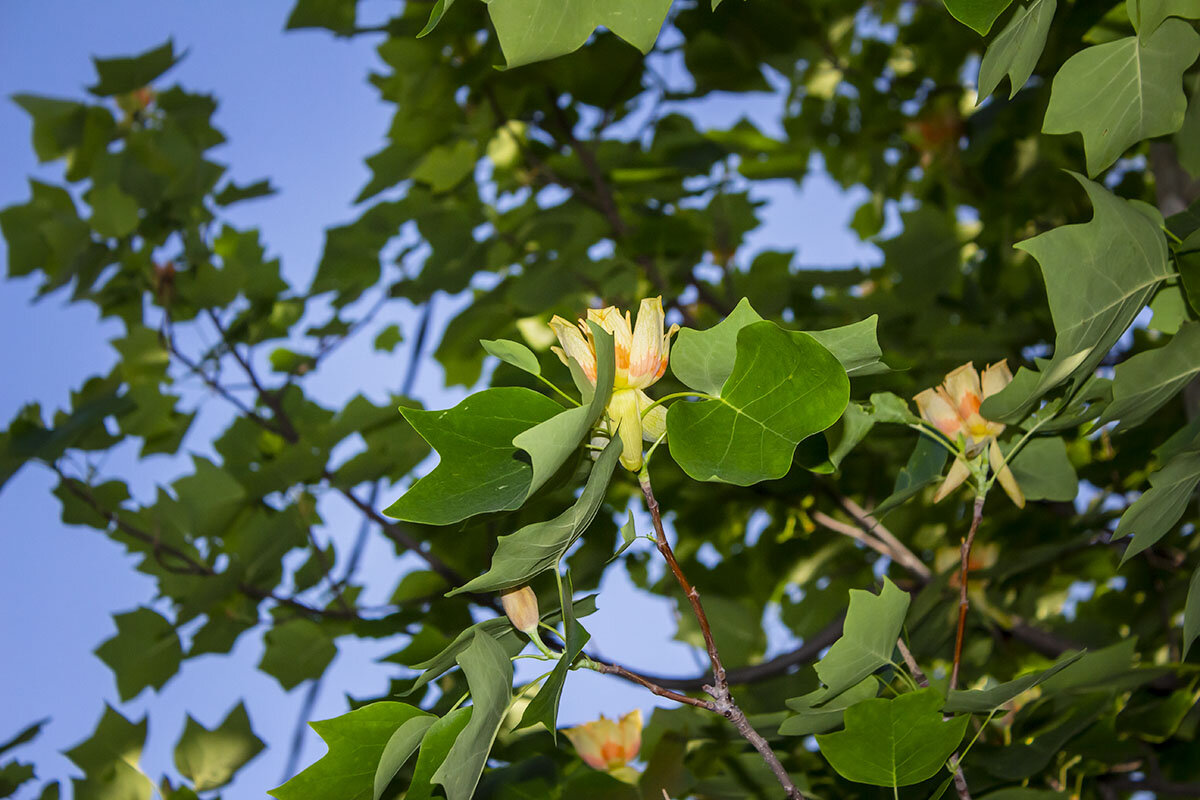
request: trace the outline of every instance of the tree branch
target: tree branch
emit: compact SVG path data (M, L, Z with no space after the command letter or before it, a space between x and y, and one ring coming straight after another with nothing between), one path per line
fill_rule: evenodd
M967 535L961 542L960 592L959 611L952 668L949 684L949 690L954 690L957 686L957 682L960 669L961 656L964 639L966 618L969 605L968 589L969 559L973 541L982 518L985 496L979 493L974 500L972 520Z
M663 556L688 600L701 630L712 667L714 679L712 684L701 687L713 698L710 710L722 715L732 723L743 737L758 751L785 791L789 800L804 800L804 796L795 785L769 744L753 727L730 693L726 672L715 643L707 617L701 604L698 591L690 584L677 561L666 537L662 523L660 509L651 486L648 471L644 465L639 475L639 482L654 526L658 550Z

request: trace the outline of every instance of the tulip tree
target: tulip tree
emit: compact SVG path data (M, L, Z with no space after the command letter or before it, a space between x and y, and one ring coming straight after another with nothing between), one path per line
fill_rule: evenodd
M154 604L116 615L116 634L97 648L123 702L168 684L183 662L261 637L261 669L286 689L319 680L349 636L394 642L394 681L385 696L354 698L349 714L311 724L329 751L269 793L281 800L363 798L1133 797L1200 796L1196 640L1200 635L1200 547L1194 534L1200 478L1200 5L1160 0L683 3L577 0L407 3L383 26L358 25L355 0L298 0L286 24L378 41L382 68L368 78L396 113L351 223L330 228L310 283L289 284L258 231L234 228L225 209L274 192L269 180L234 180L208 152L224 139L211 123L215 99L171 82L174 46L98 62L86 98L19 96L39 159L63 163L61 183L31 182L28 201L0 211L8 269L122 324L112 371L84 377L66 409L27 405L0 435L0 482L26 468L52 471L64 523L92 528L132 554L159 590ZM137 766L148 724L112 707L67 755L80 771L69 791L10 751L37 734L36 725L0 748L0 790L52 797L215 797L263 746L241 705L211 732L190 719L176 744L176 773L149 776ZM800 240L788 251L755 249L747 238L763 223L765 189L820 171L863 198L848 226L883 254L879 264L808 264ZM640 589L678 603L680 638L706 661L657 676L602 657L606 643L586 630L606 571L623 568ZM394 350L402 332L375 319L388 303L416 310L392 397L319 404L308 386L357 335ZM321 521L335 503L421 566L402 574L385 608L362 603L353 536ZM559 703L582 669L642 687L663 705L645 723L621 707L560 737ZM140 498L104 454L130 440L181 476ZM423 408L413 365L436 360L446 385L472 392L451 408ZM209 442L190 430L200 407L220 409L226 426ZM740 111L767 96L776 104L772 127ZM470 298L440 331L442 296ZM518 658L537 665L538 678L513 682Z

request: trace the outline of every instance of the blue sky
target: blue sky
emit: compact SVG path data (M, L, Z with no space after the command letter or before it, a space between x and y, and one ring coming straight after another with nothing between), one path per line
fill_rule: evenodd
M355 218L352 200L369 176L362 159L381 147L391 114L366 81L368 70L381 66L374 53L377 36L342 41L322 32L283 32L289 0L183 2L179 0L41 0L0 6L0 151L6 155L0 177L0 207L26 200L28 175L57 183L59 166L37 164L30 149L28 118L7 98L18 91L79 99L94 76L89 56L131 55L171 38L188 55L166 78L191 90L214 93L221 105L215 120L229 141L213 153L240 183L269 175L280 194L236 208L232 223L261 228L268 251L281 257L289 280L305 286L320 255L324 228ZM205 656L190 662L159 692L148 691L120 706L111 673L91 652L114 632L110 616L152 601L153 582L133 570L134 561L95 530L63 527L48 472L29 467L0 492L0 598L0 640L6 645L6 679L0 686L0 741L36 718L53 718L40 739L15 754L38 765L43 780L77 774L58 752L89 736L106 700L134 719L150 712L150 735L142 766L152 778L173 770L171 753L187 712L211 727L240 699L246 699L257 734L275 747L254 760L223 797L256 799L279 782L304 686L286 695L272 679L253 668L262 650L257 635L246 635L231 656ZM115 358L107 341L120 333L117 324L99 321L87 306L68 307L60 294L31 305L35 284L23 279L0 284L0 365L0 425L31 399L56 409L85 377L108 370ZM763 192L773 205L745 254L764 247L799 248L805 264L857 263L878 258L874 249L860 244L845 227L860 196L847 198L817 175L800 187L777 181ZM607 656L663 673L692 674L698 668L688 648L666 642L674 632L672 603L638 595L618 569L603 589L600 612L589 621L594 643ZM336 369L318 375L311 389L322 402L335 405L360 390L380 402L399 379L406 351L385 358L371 351L369 337L340 354ZM401 643L366 643L342 640L338 657L324 682L316 719L343 713L346 697L379 694L393 669L372 662ZM627 684L588 673L575 673L563 698L563 724L654 705L652 696ZM140 498L179 472L180 461L162 458L138 465L132 448L120 448L105 467L111 474L129 476ZM694 112L703 123L721 125L749 113L766 128L777 124L780 98L765 95L736 107L720 97ZM362 573L377 598L389 592L402 568L381 536L373 538ZM416 394L431 407L451 405L462 394L443 390L436 366L421 370ZM208 403L184 449L206 452L205 433L218 431L227 418L215 403ZM329 508L326 534L343 543L353 539L358 520L344 509ZM362 0L359 13L368 21L385 19L397 6L389 0ZM381 321L410 322L408 307L387 308ZM323 749L310 733L302 763L311 762ZM37 796L30 786L18 798Z

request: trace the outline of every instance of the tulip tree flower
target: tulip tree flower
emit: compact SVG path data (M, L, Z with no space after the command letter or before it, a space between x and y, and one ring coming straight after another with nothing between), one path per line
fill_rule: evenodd
M623 314L615 307L588 310L586 319L595 322L614 337L616 369L612 395L606 409L606 415L622 442L621 464L627 469L635 472L642 467L642 441L655 442L666 432L666 409L661 406L650 407L654 401L643 391L664 376L668 362L670 340L680 327L674 324L664 334L664 312L661 297L642 299L635 326L628 311ZM581 319L576 326L556 315L549 323L562 346L551 348L566 365L573 359L593 386L596 380L595 345L586 321Z
M947 437L959 449L953 464L933 500L937 503L965 481L972 474L972 464L980 465L979 458L986 449L991 469L1004 490L1018 507L1024 507L1025 499L1000 449L996 437L1006 429L1004 424L985 419L979 412L983 401L1005 388L1013 379L1006 360L986 367L981 377L972 364L968 362L948 374L941 386L925 390L914 397L920 416Z
M619 721L610 720L602 715L599 720L587 723L565 730L565 734L585 763L595 769L605 771L617 778L629 782L636 782L637 774L627 763L635 759L640 748L643 723L641 710L634 710L621 717Z

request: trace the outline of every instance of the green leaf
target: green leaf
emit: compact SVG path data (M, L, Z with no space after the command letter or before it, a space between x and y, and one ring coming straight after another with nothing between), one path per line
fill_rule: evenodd
M1034 0L1029 5L1018 8L1006 26L989 45L981 62L978 79L978 101L982 101L991 95L1006 74L1010 80L1010 99L1028 82L1044 49L1048 33L1057 8L1057 0Z
M432 782L443 786L448 800L469 800L473 794L511 699L512 677L512 666L508 656L493 639L485 635L477 633L472 643L457 659L466 676L472 699L472 717L432 777Z
M309 723L329 748L327 754L281 786L267 792L279 800L369 800L373 799L377 767L392 735L406 722L417 717L429 717L426 712L403 703L384 701L370 704L333 719Z
M461 138L452 144L442 145L428 150L409 176L414 180L426 184L435 193L445 192L452 189L473 173L477 160L475 143Z
M147 722L145 718L139 723L133 723L107 705L92 737L66 752L67 757L82 771L96 790L96 795L131 800L150 800L153 792L153 783L138 767L147 732Z
M491 388L469 396L452 409L440 411L400 408L404 417L427 442L438 451L441 460L434 470L414 483L407 492L385 511L387 515L407 521L445 526L482 513L519 508L529 494L533 470L530 464L518 457L514 437L555 416L562 409L558 403L534 391L521 387Z
M856 323L820 331L805 331L834 355L851 377L861 377L889 372L890 370L882 360L882 352L878 343L877 334L878 315L873 315Z
M1133 533L1133 539L1128 546L1122 559L1122 565L1131 558L1159 541L1183 515L1200 480L1200 451L1193 449L1176 455L1160 470L1151 474L1149 480L1152 488L1147 491L1125 511L1113 536L1115 540Z
M236 772L257 755L264 747L263 743L253 732L244 703L239 703L215 730L206 729L188 714L183 733L174 752L175 764L181 775L191 780L196 791L201 792L219 788L229 783Z
M1148 37L1155 32L1168 17L1181 17L1187 19L1200 19L1200 0L1126 0L1127 13L1132 24L1142 38Z
M277 192L268 179L263 179L247 185L239 185L232 181L225 184L213 197L214 202L223 207L247 200L273 195Z
M14 760L6 763L0 767L0 798L11 796L23 784L35 777L35 772L32 765L18 762Z
M593 466L582 493L573 505L554 519L525 526L513 534L499 537L489 570L466 584L449 592L447 596L473 592L499 591L527 584L533 578L556 565L567 551L590 526L602 504L622 450L621 439L613 437Z
M620 534L622 538L622 543L610 559L605 563L609 563L618 557L633 544L637 537L637 534L634 516L632 512L628 515L627 521L620 527Z
M373 343L373 347L377 351L391 353L403 340L403 335L399 326L395 324L391 324L382 329L376 336Z
M297 618L275 626L268 630L264 638L265 648L258 668L276 678L282 687L289 691L303 681L316 678L323 673L338 651L329 634L317 623L309 619Z
M830 436L830 444L829 461L835 467L840 467L842 461L866 436L877 421L864 407L857 403L850 403L843 414L836 442L829 432L825 435Z
M90 222L93 228L103 236L111 238L123 238L137 229L139 222L137 202L133 198L126 194L114 183L104 183L92 189L88 197L88 201L92 208L93 212Z
M1061 437L1030 439L1009 466L1026 499L1032 501L1041 500L1068 502L1074 500L1078 492L1078 478L1068 456L1065 442ZM1001 450L1006 454L1016 441L1011 440L1001 444Z
M430 715L410 718L401 725L389 739L380 758L375 774L372 800L378 800L409 757L415 752L431 726L437 721L437 717Z
M450 8L453 4L454 0L437 0L434 5L430 13L427 23L417 35L418 39L428 35L436 28L444 15Z
M356 25L357 0L298 0L289 15L285 28L289 30L309 28L322 28L330 30L336 34L346 36L352 33Z
M148 686L159 690L178 670L182 657L182 650L178 636L173 626L154 610L142 607L134 611L112 616L117 627L117 634L100 645L94 652L115 674L119 696L123 702L132 699Z
M434 789L432 780L436 771L441 768L454 744L471 718L473 709L468 707L457 709L434 722L422 740L419 753L410 785L404 796L406 800L430 800L433 796Z
M821 695L813 699L812 705L826 702L858 684L882 666L890 664L910 601L909 595L885 577L880 595L876 595L864 590L849 590L850 598L842 635L815 667L818 677L827 686Z
M951 690L942 708L945 713L987 713L1003 705L1029 689L1033 688L1083 657L1084 652L1078 652L1062 658L1050 668L1025 675L1016 679L980 690Z
M506 617L500 616L477 623L460 632L450 643L435 655L425 660L411 665L413 669L424 671L405 694L410 694L455 667L458 656L472 643L477 632L490 636L498 642L510 656L516 656L529 642L523 635L519 634ZM573 603L573 614L577 619L596 612L595 595L589 595ZM561 610L557 609L541 615L541 622L550 625L556 624L561 618Z
M173 41L169 40L164 44L136 56L106 59L92 58L99 78L96 85L88 88L91 93L103 97L126 93L145 87L176 64L182 56L177 57L174 52Z
M577 449L600 419L611 397L615 371L615 353L613 337L597 324L589 320L597 360L595 390L584 405L564 410L558 404L551 401L559 413L514 437L512 443L529 454L532 465L532 475L525 497L529 497L550 479Z
M1134 356L1116 367L1112 386L1113 402L1107 408L1097 424L1101 425L1114 420L1121 420L1117 430L1134 427L1143 423L1193 379L1200 371L1200 323L1185 323L1166 345Z
M526 708L517 729L541 722L550 733L557 742L557 721L562 691L571 666L591 637L576 620L572 611L570 599L573 593L573 587L569 571L563 577L563 596L569 600L563 609L565 641L563 652L551 672Z
M509 69L571 53L585 44L596 28L602 26L646 54L653 47L671 4L671 0L567 0L548 4L537 0L490 0L488 10Z
M732 373L737 355L737 336L744 327L763 320L746 298L742 298L731 313L723 320L707 330L701 331L683 327L678 333L670 354L669 364L674 375L691 389L709 394L718 394Z
M1054 356L1037 374L1022 367L1006 389L987 399L980 411L988 419L1017 423L1032 409L1040 397L1076 374L1090 374L1137 316L1161 282L1171 276L1165 237L1161 229L1134 205L1114 195L1101 186L1071 172L1086 191L1094 207L1094 216L1089 222L1062 226L1016 245L1033 256L1039 263L1046 285L1047 296L1056 332Z
M894 698L879 698L866 700L845 710L845 730L816 736L821 752L839 774L851 781L879 786L897 787L915 784L935 776L963 739L970 719L967 714L944 722L941 713L942 697L936 689L924 689Z
M971 28L981 35L986 35L995 21L1013 0L944 0L945 5L954 18Z
M1148 37L1132 36L1087 48L1071 57L1055 76L1042 132L1054 134L1080 132L1083 136L1089 176L1095 176L1115 162L1129 147L1145 139L1173 133L1183 125L1187 102L1182 87L1183 72L1200 56L1200 35L1186 22L1172 18L1164 22Z
M1187 654L1197 637L1200 637L1200 566L1198 566L1191 578L1185 604L1183 641L1181 657L1186 658Z
M750 324L737 333L737 356L733 370L715 399L674 403L667 414L668 440L672 457L693 479L725 482L743 486L783 476L789 471L797 443L837 422L849 401L849 382L844 368L832 354L807 334L785 331L766 321Z
M930 436L921 435L904 468L898 473L892 494L879 504L873 511L876 516L883 515L899 506L928 486L942 478L948 456L947 450Z
M37 737L43 727L50 721L49 717L27 726L8 740L0 743L0 754L3 754L17 747L27 743Z
M870 394L870 400L872 407L871 415L875 422L901 424L916 424L920 423L920 418L912 412L906 400L891 392L878 392Z
M842 725L845 710L861 701L874 698L878 693L879 684L875 677L869 676L819 707L813 704L821 702L825 693L824 689L818 689L803 696L786 700L788 708L798 713L787 718L780 725L778 731L780 735L803 736L831 731Z
M489 354L498 358L502 361L534 375L541 375L540 365L536 356L529 348L522 344L508 340L482 340L480 343Z

